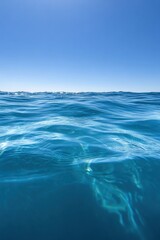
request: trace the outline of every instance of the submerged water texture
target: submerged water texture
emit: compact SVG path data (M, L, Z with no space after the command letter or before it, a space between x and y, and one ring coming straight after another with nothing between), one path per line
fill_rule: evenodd
M43 239L48 240L70 240L89 239L102 240L137 239L160 240L160 93L27 93L10 93L0 92L0 240L20 240L30 239L39 240Z

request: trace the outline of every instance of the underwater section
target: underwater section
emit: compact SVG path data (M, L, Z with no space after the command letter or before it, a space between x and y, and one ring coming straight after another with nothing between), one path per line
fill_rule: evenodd
M34 93L20 92L14 93L0 92L0 187L1 191L0 200L0 219L2 223L0 227L0 234L3 240L18 239L47 239L64 240L67 233L70 239L86 239L90 238L102 240L111 239L133 239L158 240L160 236L160 208L159 204L160 196L160 93L133 93L121 92L99 93ZM12 232L9 236L8 227Z

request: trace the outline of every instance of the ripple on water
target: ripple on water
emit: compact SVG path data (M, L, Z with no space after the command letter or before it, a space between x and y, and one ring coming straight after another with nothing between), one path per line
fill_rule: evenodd
M144 222L139 206L144 200L143 196L146 189L155 189L155 192L160 187L158 183L160 179L158 174L151 178L150 173L160 170L160 116L160 93L146 93L71 93L30 93L20 92L14 93L0 92L0 183L24 182L54 178L59 174L63 177L65 172L73 173L80 182L84 182L91 185L99 204L110 212L117 215L121 225L136 231L140 234L141 228Z

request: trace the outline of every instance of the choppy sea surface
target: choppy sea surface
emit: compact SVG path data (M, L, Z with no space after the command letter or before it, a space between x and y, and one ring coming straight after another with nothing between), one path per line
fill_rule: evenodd
M86 240L90 239L95 240L160 240L160 93L138 93L120 92L98 93L52 93L0 92L0 240Z

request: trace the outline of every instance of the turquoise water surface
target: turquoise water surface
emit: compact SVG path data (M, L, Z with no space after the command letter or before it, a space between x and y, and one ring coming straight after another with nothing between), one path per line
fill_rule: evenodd
M140 239L147 240L160 240L160 93L125 93L121 92L99 93L31 93L20 92L14 93L0 92L0 240L77 240L81 239L104 240L136 240Z

